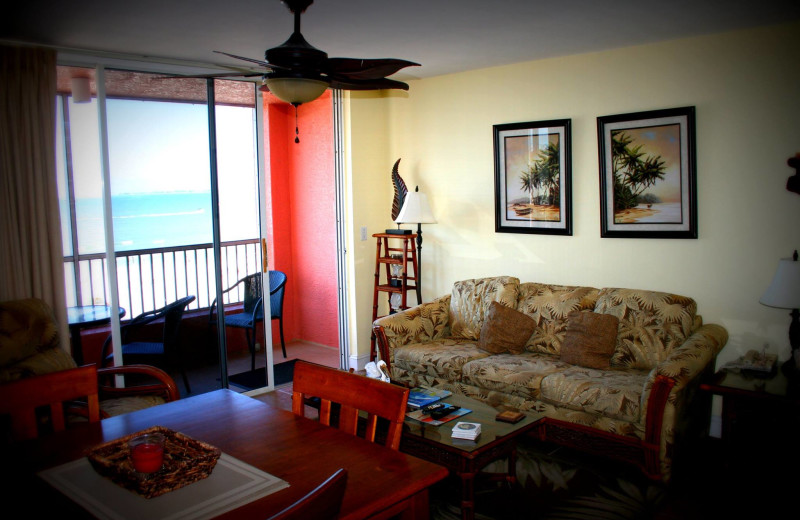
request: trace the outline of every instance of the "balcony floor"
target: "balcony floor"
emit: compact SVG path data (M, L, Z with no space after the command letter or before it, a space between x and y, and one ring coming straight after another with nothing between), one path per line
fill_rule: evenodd
M300 359L324 365L339 368L339 353L336 349L304 341L294 341L286 344L287 356L285 360L279 344L273 346L273 359L276 364L293 359ZM187 395L179 374L174 374L175 381L179 388L182 397L204 393L220 388L219 371L218 363L188 367L187 372L192 392ZM234 374L250 370L250 355L246 349L232 352L228 357L229 374ZM256 351L256 368L264 367L266 362L263 351ZM237 387L230 386L234 390L241 390Z

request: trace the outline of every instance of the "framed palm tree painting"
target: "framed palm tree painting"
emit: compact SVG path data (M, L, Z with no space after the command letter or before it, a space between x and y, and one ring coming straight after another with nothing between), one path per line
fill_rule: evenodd
M601 205L601 238L697 238L697 205L695 163L695 107L682 107L671 109L598 117L598 126Z
M494 125L495 195L495 232L561 235L572 235L571 184L571 119Z

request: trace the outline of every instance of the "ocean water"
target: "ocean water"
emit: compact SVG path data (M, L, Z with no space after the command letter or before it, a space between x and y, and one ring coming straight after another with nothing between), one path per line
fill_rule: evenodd
M208 243L212 243L212 217L210 193L197 193L193 192L112 196L112 210L116 251L127 251ZM105 252L103 224L102 198L76 199L76 211L79 245L82 254ZM224 217L237 208L221 208L222 222L239 223L221 232L223 241L258 237L258 221L251 218L244 220Z

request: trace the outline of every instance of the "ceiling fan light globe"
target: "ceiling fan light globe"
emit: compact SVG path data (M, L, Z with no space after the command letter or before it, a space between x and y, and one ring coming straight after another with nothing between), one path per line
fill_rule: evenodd
M268 78L266 81L266 86L271 93L283 101L294 105L310 102L320 97L328 87L328 83L324 81L320 80L301 78L290 78Z

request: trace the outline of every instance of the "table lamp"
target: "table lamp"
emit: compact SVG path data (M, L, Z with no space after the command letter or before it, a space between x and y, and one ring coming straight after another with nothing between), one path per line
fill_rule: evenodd
M396 224L409 223L417 223L418 227L416 240L418 253L417 257L418 265L418 272L414 274L416 275L417 296L421 298L421 255L422 235L421 224L436 223L425 194L419 192L419 187L416 186L415 191L407 193L401 210L398 216L395 220ZM421 300L417 303L422 303Z
M782 370L787 374L799 374L798 365L800 361L800 311L800 273L800 262L798 262L798 253L796 249L792 258L785 258L780 260L777 269L770 285L760 299L760 303L772 307L787 309L792 309L790 315L792 319L789 330L789 335L791 350L791 358L783 365Z

